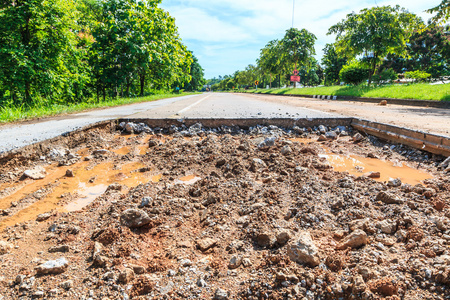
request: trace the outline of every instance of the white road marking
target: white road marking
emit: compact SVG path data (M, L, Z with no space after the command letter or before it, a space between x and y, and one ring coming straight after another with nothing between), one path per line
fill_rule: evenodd
M181 110L177 113L177 115L181 114L187 111L193 107L197 105L204 100L211 96L212 95L209 95L205 97L190 105Z

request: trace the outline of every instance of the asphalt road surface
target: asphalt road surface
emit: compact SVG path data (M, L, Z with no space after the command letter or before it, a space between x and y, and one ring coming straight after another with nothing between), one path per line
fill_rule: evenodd
M331 101L293 97L282 97L266 95L233 94L223 93L205 93L205 94L168 99L119 107L91 111L46 119L4 125L0 127L0 153L52 138L97 122L119 118L174 118L178 119L189 118L331 118L347 117L351 116L420 130L449 136L450 124L450 110L431 108L419 108L403 106L379 106L375 104L340 101Z

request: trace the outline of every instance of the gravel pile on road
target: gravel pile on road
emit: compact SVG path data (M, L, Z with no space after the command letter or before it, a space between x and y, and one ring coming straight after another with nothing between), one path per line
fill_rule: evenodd
M348 299L441 299L450 297L450 209L450 179L442 166L443 160L430 155L421 162L436 176L422 184L412 186L395 179L381 183L366 176L357 177L334 171L324 158L318 157L324 147L316 142L308 144L291 140L300 136L324 140L324 145L336 152L367 154L390 160L403 160L417 151L398 146L374 147L370 139L353 132L348 128L295 128L286 130L273 126L261 126L245 130L238 128L205 129L199 124L186 128L169 128L170 135L160 128L149 128L142 124L123 124L119 128L125 133L140 133L127 139L115 138L113 132L90 138L76 147L89 147L88 159L91 166L109 160L118 167L125 162L141 161L146 167L135 171L155 170L163 175L159 182L151 182L129 189L117 183L111 184L105 193L81 211L68 213L53 212L38 222L31 221L7 228L2 234L0 245L0 299ZM136 147L146 138L147 154L131 153L120 155L98 150L124 146ZM187 184L178 179L188 175L196 176L197 181ZM59 161L67 162L66 154L55 155ZM402 157L396 147L407 152Z

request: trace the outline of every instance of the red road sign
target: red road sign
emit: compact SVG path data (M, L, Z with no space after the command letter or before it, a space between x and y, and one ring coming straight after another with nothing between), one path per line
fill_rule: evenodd
M301 77L299 76L291 76L290 79L291 82L300 82Z

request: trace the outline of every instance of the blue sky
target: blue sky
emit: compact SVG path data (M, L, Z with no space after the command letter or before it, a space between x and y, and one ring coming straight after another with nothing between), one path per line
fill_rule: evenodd
M196 0L163 0L161 7L169 12L175 19L182 39L189 49L193 51L205 71L205 78L209 79L221 75L230 75L238 70L242 70L249 64L254 64L259 55L259 51L271 40L283 38L285 31L292 26L293 0L222 0L218 1ZM317 58L321 59L323 46L334 41L334 36L326 36L328 28L340 21L349 13L358 11L363 8L379 5L399 5L420 16L426 21L431 15L424 13L424 10L438 5L442 0L363 0L359 1L351 0L319 0L309 1L295 0L294 27L305 28L317 36L316 47Z

